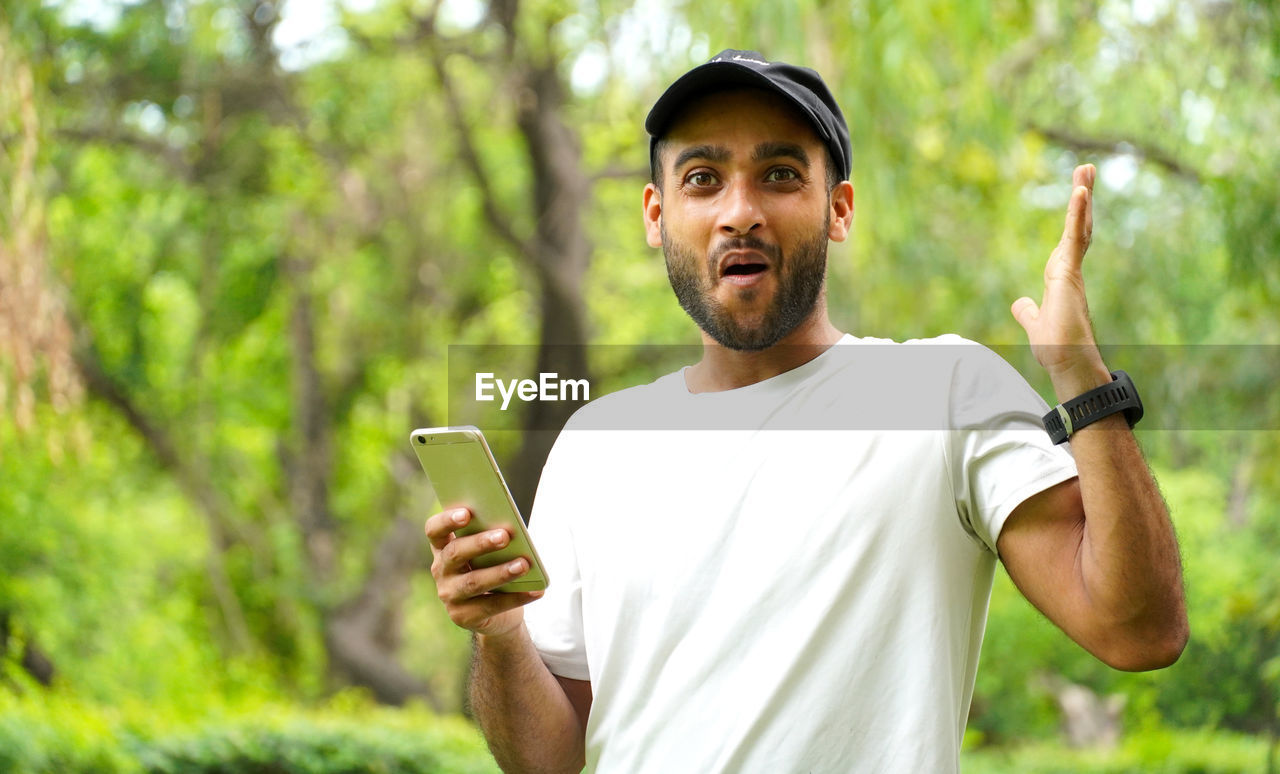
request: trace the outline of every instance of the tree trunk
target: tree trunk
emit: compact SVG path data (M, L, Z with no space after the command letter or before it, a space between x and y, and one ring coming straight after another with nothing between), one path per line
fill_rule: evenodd
M1121 735L1121 713L1126 702L1126 696L1117 694L1102 698L1087 687L1064 681L1056 681L1053 692L1062 715L1062 730L1067 746L1074 748L1096 748L1111 749L1117 746Z
M232 652L246 652L252 649L254 641L246 621L244 611L225 566L222 555L236 540L229 506L225 503L211 480L204 475L201 468L193 465L181 454L172 434L158 419L147 414L125 386L105 372L91 344L87 343L76 353L76 362L82 381L90 395L119 412L149 448L161 468L173 476L181 489L204 518L209 540L206 568L209 584L226 629ZM81 339L87 342L88 337L82 334Z
M409 594L412 574L423 565L424 542L421 535L419 522L402 516L395 519L375 551L369 572L360 593L327 616L325 631L326 645L333 667L351 682L369 687L379 702L399 705L414 697L424 698L437 712L445 710L429 685L404 669L398 661L404 606Z
M292 300L289 328L292 345L292 447L288 455L289 464L287 472L291 510L303 537L312 582L320 589L334 581L337 547L334 521L331 510L328 482L333 473L329 430L322 381L316 362L316 341L311 284L311 262L305 258L292 256L282 260L284 278L288 284Z
M580 141L562 118L564 89L553 61L535 68L522 68L528 75L522 86L527 98L520 100L518 123L531 159L537 229L528 259L535 271L539 286L540 328L537 371L589 379L586 352L587 337L582 286L592 250L581 223L591 183L582 166ZM523 442L508 479L521 510L528 515L543 465L556 436L575 408L575 403L535 401L525 416Z
M581 143L563 119L565 87L560 79L558 64L550 52L541 58L531 55L517 32L518 0L504 0L491 4L489 17L497 22L504 34L504 71L494 75L496 81L509 84L509 97L518 107L517 122L530 159L536 232L531 236L518 235L511 227L512 221L488 183L489 176L462 103L461 93L451 79L431 17L424 21L424 42L440 82L446 109L455 131L459 158L468 169L481 196L484 214L495 235L513 248L531 272L538 286L540 327L537 360L538 373L557 373L573 379L589 378L586 350L587 337L582 285L590 259L591 247L581 220L590 193L591 179L582 168ZM502 461L508 485L523 513L529 512L542 468L556 436L576 405L566 401L546 402L533 402L522 418L522 445L514 459Z
M18 637L22 642L22 653L20 659L20 664L24 670L41 685L48 687L52 685L55 669L51 660L35 642L33 637L29 633L24 637ZM0 659L7 658L12 629L11 624L12 616L9 610L0 610Z

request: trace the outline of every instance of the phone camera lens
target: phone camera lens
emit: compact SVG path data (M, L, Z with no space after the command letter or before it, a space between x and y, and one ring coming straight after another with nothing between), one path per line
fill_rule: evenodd
M426 440L425 436L420 435L416 437L418 444L422 445L426 445Z

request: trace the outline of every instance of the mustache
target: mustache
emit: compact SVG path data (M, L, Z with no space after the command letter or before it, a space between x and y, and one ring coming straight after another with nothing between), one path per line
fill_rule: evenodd
M708 262L713 272L719 265L722 258L727 252L735 250L754 250L762 253L767 256L774 267L780 266L782 259L781 249L776 245L767 243L758 237L750 234L729 238L717 245L710 253L708 257Z

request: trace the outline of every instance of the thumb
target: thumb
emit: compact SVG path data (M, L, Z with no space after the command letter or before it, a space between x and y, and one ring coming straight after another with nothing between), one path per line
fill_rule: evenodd
M1013 302L1011 308L1011 312L1017 322L1029 333L1031 329L1028 327L1032 325L1037 321L1039 314L1039 309L1036 303L1030 297L1022 297Z

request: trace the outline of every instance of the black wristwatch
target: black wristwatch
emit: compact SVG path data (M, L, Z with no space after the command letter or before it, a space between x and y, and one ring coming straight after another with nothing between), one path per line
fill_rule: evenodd
M1105 417L1123 411L1131 428L1143 417L1143 405L1131 379L1125 371L1118 370L1111 372L1113 381L1109 384L1093 389L1055 407L1041 419L1054 445L1064 443L1076 431Z

